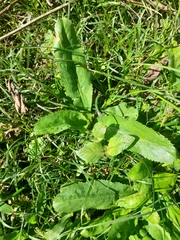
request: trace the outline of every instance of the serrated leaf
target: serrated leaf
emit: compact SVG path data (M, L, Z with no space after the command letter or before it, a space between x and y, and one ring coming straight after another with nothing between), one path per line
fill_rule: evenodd
M126 149L134 142L135 138L132 136L125 134L118 134L120 133L117 134L111 138L110 139L108 144L107 149L106 151L109 156L115 156L119 154L124 150Z
M117 115L109 115L111 116L102 117L98 119L99 122L103 122L107 127L107 129L112 127L113 125L114 132L118 132L122 134L127 134L135 137L136 141L134 145L130 148L129 149L130 151L138 153L147 158L154 161L171 164L175 161L177 157L176 154L176 150L172 144L171 145L170 141L163 136L157 133L152 129L151 129L140 123L132 119L126 119Z
M159 192L164 193L172 189L174 186L176 182L177 178L177 174L171 173L162 173L158 174L155 174L153 177L154 183L154 187L155 191Z
M84 115L79 112L74 111L70 110L62 110L50 114L43 117L35 124L34 131L36 135L51 134L56 134L70 128L76 130L84 131L86 128L87 124L87 120L84 116Z
M157 212L153 212L153 213L149 215L146 219L148 221L152 223L153 224L158 224L160 220L159 214Z
M72 184L61 189L61 193L56 196L53 201L53 206L56 212L62 212L66 213L73 212L83 209L87 209L91 208L96 209L106 209L108 208L114 203L118 196L124 196L129 193L129 186L124 184L118 183L114 183L109 181L101 180L99 181L95 180L91 183L89 182L83 183L81 182Z
M74 152L76 152L76 153L80 158L88 163L95 163L99 161L104 155L104 149L101 143L97 142L90 142L86 144L82 147L82 148Z
M75 31L70 20L66 18L61 18L63 19L58 19L55 25L55 29L56 37L54 41L56 64L57 62L57 73L60 77L58 81L59 85L65 88L66 95L69 96L77 107L83 108L89 111L91 110L92 100L92 92L91 73L87 70L86 65L86 61L84 56L83 51L79 44Z

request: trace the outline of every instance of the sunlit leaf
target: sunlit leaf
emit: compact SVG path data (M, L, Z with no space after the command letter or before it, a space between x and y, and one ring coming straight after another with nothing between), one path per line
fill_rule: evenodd
M145 159L140 162L134 165L127 174L128 177L133 181L143 179L147 177L150 177L152 174L152 162L148 160Z
M156 174L153 176L154 182L154 187L155 191L164 193L172 189L174 186L176 182L177 178L177 174L171 173L169 173L165 172L167 173L162 173Z
M98 209L105 209L109 207L117 200L118 196L123 196L128 195L130 190L128 185L123 184L115 182L114 183L109 181L102 180L96 181L98 180L94 180L91 184L91 182L84 182L86 183L81 182L72 184L61 189L61 193L56 196L53 201L53 206L56 212L65 212L65 213L78 211L78 210L91 208Z
M94 126L92 132L93 136L99 141L103 140L104 136L106 132L106 128L105 124L101 122L97 122Z
M51 134L56 134L63 131L68 129L72 129L77 130L84 131L87 125L87 120L82 113L70 110L62 110L50 114L43 117L35 124L34 131L36 135Z
M144 207L141 212L143 214L144 214L146 215L143 215L143 219L152 223L153 224L159 224L160 222L160 217L158 213L159 212L154 211L154 209L148 207ZM146 214L147 213L147 216Z
M149 233L152 237L153 239L162 240L172 240L171 237L170 233L165 230L165 228L164 228L158 224L153 224L150 222L148 222L148 226L146 228Z
M82 148L76 151L76 153L80 158L88 163L94 163L99 161L104 155L104 149L101 143L97 142L90 142L86 144L85 144Z
M180 208L177 206L175 205L171 206L173 205L169 206L168 206L167 210L167 214L166 214L169 219L170 220L171 220L173 224L177 229L179 232L180 234Z
M108 144L107 149L106 151L109 156L115 156L119 154L124 150L126 149L134 142L135 138L132 136L125 134L118 134L120 133L117 134L111 138L110 139Z
M3 203L1 200L0 203L0 212L6 214L12 214L13 213L13 209L12 206L8 205L9 204Z
M103 122L106 125L107 129L110 128L111 137L113 137L112 134L118 132L122 134L126 134L129 135L134 136L136 140L132 147L128 149L130 150L130 151L138 153L147 158L151 160L159 162L172 164L176 159L177 158L176 154L176 150L174 147L170 142L170 141L163 136L157 133L152 129L151 129L140 123L132 119L127 119L117 115L109 115L111 116L102 117L98 119L99 122Z
M142 205L149 199L151 195L150 188L148 184L139 184L138 191L137 191L134 193L130 194L127 196L119 198L116 203L117 206L122 207L128 209L136 209L136 208L141 206Z
M109 115L111 114L115 114L119 115L123 117L134 118L132 119L137 119L138 115L138 110L136 108L132 107L127 107L127 103L123 102L122 102L118 105L106 108L104 112Z

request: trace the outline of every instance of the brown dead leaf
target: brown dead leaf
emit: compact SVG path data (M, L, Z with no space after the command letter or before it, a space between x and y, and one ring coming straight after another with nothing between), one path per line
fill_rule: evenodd
M169 61L168 57L166 57L164 58L159 62L164 66L166 66L167 65Z
M157 1L150 1L149 3L153 6L155 7L158 6L158 9L166 12L169 11L170 11L174 14L178 13L176 12L178 11L172 8L169 8L169 7L159 2L157 4Z
M19 114L27 114L25 113L29 110L28 109L25 105L23 101L24 100L22 95L19 92L12 81L9 80L7 85L8 89L11 94L14 101L16 110L18 113Z
M159 12L160 10L166 12L170 11L175 15L178 11L175 9L165 5L161 3L156 1L156 0L155 1L149 0L148 1L146 0L142 2L133 0L126 0L126 2L130 2L140 6L147 6L147 10L148 8L151 13L151 10L156 10L156 7L158 7ZM151 7L148 6L150 5Z
M156 79L159 75L161 71L161 68L155 66L151 66L148 70L147 75L146 73L145 78L146 82L150 82Z
M147 73L146 72L145 79L145 83L148 84L157 78L160 74L162 70L162 68L157 66L150 66ZM164 65L163 66L167 65L168 61L168 57L163 58L160 62L160 64Z

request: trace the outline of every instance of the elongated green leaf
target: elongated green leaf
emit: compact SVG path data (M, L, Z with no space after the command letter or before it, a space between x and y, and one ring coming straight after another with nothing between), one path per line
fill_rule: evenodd
M123 196L127 195L131 191L128 185L123 184L119 183L115 183L108 181L103 180L99 181L94 180L93 183L88 182L84 183L76 183L69 186L67 186L61 189L61 193L56 196L53 201L53 206L57 213L58 212L64 212L66 213L73 212L83 209L81 208L89 209L87 208L101 209L105 209L111 206L119 196Z
M171 145L170 141L163 136L157 133L152 129L151 129L132 119L126 119L120 116L116 115L109 115L111 116L102 117L98 119L99 122L103 122L107 127L107 133L109 128L110 130L108 134L108 138L113 136L112 133L118 132L122 134L127 134L135 137L136 140L134 144L131 148L129 148L130 151L138 153L147 158L151 160L159 162L172 164L176 159L176 150L172 144Z
M104 149L102 145L100 144L102 143L96 142L91 142L86 144L82 147L82 148L76 151L76 153L80 158L88 163L94 163L99 161L104 155Z
M74 62L72 60L72 56L73 48L78 47L78 43L75 39L72 46L68 39L66 31L64 28L63 20L62 19L58 19L55 25L55 29L56 37L54 41L55 53L55 58L57 66L57 74L59 74L59 85L63 86L65 89L67 95L73 99L76 99L80 97L78 93L78 89L77 85L78 83L78 79ZM70 31L69 36L71 36L71 40L73 40L72 36L75 35L75 31L72 35Z
M92 93L91 74L86 67L86 63L82 48L80 46L74 29L70 20L66 18L61 18L63 19L58 19L55 25L55 29L56 37L54 42L56 63L57 63L57 74L59 77L59 85L65 88L66 93L73 101L75 105L81 108L87 109L89 111L91 110L92 100Z
M70 110L61 110L43 117L35 124L34 131L36 135L51 134L56 134L70 128L73 129L83 131L86 129L87 124L87 120L84 116L84 115L79 112L74 111Z

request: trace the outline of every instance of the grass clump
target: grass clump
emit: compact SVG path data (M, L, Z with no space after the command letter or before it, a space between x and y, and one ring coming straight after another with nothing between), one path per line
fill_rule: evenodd
M70 6L48 16L0 42L1 54L0 60L1 72L0 92L1 96L0 117L0 152L1 156L0 183L0 239L149 239L179 239L179 168L179 40L178 36L179 26L179 7L176 1L112 1L87 1L71 1ZM17 1L10 8L0 15L2 24L0 30L1 36L18 27L22 24L52 9L45 1ZM53 7L66 2L57 0ZM12 1L2 3L2 10Z

